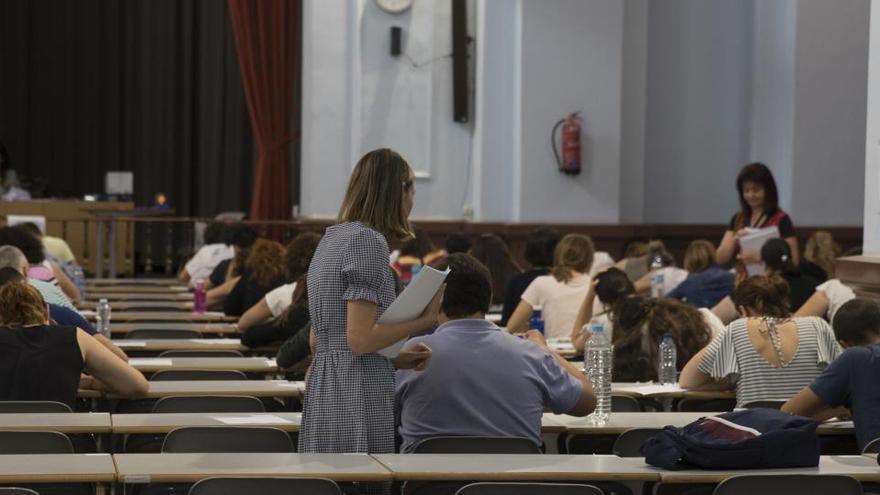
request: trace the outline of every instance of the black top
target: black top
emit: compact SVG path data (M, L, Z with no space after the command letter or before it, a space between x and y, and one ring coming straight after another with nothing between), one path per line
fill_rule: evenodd
M815 289L821 282L817 279L804 273L796 272L784 273L782 276L789 285L789 308L791 312L796 312L812 295L815 291Z
M539 276L550 274L550 269L545 267L543 268L536 268L514 275L509 281L503 303L502 318L498 326L505 327L511 315L521 300L522 294L535 278Z
M777 224L781 239L789 238L797 236L792 222L788 214L784 213L782 217ZM743 227L758 228L768 227L767 222L772 215L769 216L765 215L761 217L756 225L746 225ZM729 223L729 230L733 231L737 230L736 221L739 214L734 214Z
M804 260L800 263L799 268L802 273L810 276L814 278L820 282L824 282L828 280L828 275L825 270L818 265L812 262Z
M303 327L309 323L310 317L308 303L298 304L291 312L286 321L280 321L280 318L269 322L253 326L242 333L241 339L241 343L251 348L265 346L277 342L282 342L294 335Z
M280 277L273 281L267 286L260 286L254 278L249 273L245 272L241 277L225 300L223 308L224 314L228 316L240 316L251 307L260 302L268 292L277 287L286 283L285 277Z
M82 369L84 365L75 327L47 326L35 326L22 328L0 327L0 400L31 401L55 401L65 403L74 409Z
M209 277L212 287L217 287L223 284L226 280L226 276L228 268L232 261L232 259L225 259L218 264L212 271Z

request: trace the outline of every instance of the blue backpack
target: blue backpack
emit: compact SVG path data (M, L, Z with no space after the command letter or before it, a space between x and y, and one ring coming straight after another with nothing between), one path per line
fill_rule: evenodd
M817 423L809 418L787 414L774 409L758 408L722 414L714 417L705 417L682 428L667 426L657 435L647 440L640 448L647 463L662 468L671 470L692 469L749 469L817 466L819 461L819 440L816 433Z

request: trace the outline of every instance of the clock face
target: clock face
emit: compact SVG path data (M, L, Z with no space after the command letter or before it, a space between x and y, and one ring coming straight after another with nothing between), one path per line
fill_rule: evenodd
M389 13L396 14L402 13L407 10L412 6L413 0L375 0L376 4L383 10Z

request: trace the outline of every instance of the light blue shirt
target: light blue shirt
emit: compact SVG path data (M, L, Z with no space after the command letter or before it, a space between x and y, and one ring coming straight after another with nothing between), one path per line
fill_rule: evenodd
M403 439L401 452L410 452L420 440L434 436L514 436L530 438L537 445L541 445L541 419L545 408L557 413L567 413L575 406L582 393L583 384L567 372L550 354L533 342L508 334L492 323L482 319L461 319L444 323L431 335L412 339L406 346L422 341L434 351L425 371L399 370L396 376L396 404L400 419L399 432Z

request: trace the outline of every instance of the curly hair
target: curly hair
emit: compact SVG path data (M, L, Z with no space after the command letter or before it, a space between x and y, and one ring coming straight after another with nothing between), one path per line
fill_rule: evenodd
M0 228L0 245L10 245L18 248L25 256L29 264L34 265L42 263L45 259L44 247L41 240L23 228L17 226L13 227L4 227Z
M284 247L278 242L265 239L257 239L252 247L245 263L245 267L252 278L260 287L269 288L276 281L283 278L285 274L285 267L283 263L284 257Z
M23 281L7 283L0 288L0 325L8 327L16 327L45 324L49 318L47 306L38 290L32 287Z
M757 315L782 318L790 316L789 305L789 285L780 275L767 276L759 275L748 278L740 283L732 297L734 304L738 307L743 307Z
M649 299L638 296L634 296L625 299L619 303L614 314L614 342L613 377L615 381L646 381L658 379L657 372L659 356L659 346L664 334L671 333L676 344L677 352L677 366L679 370L698 352L711 341L711 331L699 310L691 306L672 299Z
M595 247L591 238L585 235L579 234L566 234L559 242L556 246L554 253L554 263L552 274L557 281L564 283L570 282L575 272L582 273L588 273L592 265L595 251Z

